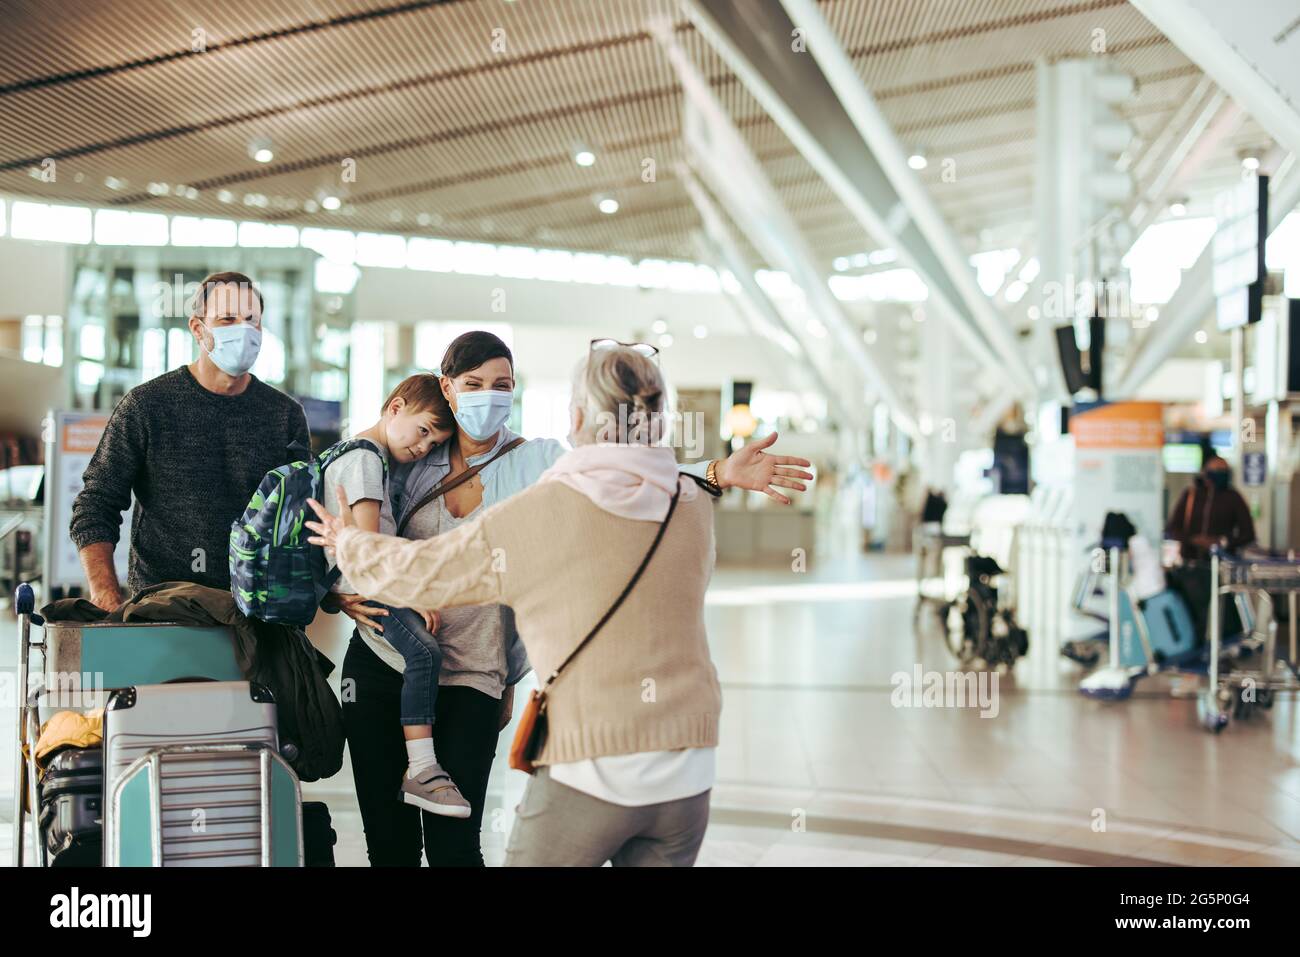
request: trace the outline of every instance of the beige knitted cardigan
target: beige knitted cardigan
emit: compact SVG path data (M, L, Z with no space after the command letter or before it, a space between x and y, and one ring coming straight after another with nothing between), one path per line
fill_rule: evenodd
M491 603L509 604L515 610L518 630L540 681L544 681L613 603L639 565L657 532L658 523L621 518L599 508L579 492L559 482L542 482L486 510L474 520L429 540L411 541L346 528L338 539L337 561L358 593L391 605L420 609ZM560 763L601 756L716 745L722 694L708 648L703 616L704 596L714 559L712 502L703 493L679 504L654 557L621 608L555 682L549 692L549 737L537 763Z

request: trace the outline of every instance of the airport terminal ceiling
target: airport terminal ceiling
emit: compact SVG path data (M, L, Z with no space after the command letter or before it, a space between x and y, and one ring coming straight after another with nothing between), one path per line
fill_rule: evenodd
M238 218L674 259L695 259L699 215L673 169L682 154L682 87L645 24L657 17L672 20L677 37L754 150L824 267L878 246L672 0L550 0L543 2L379 2L320 0L311 4L234 0L216 6L125 0L62 4L56 17L34 0L5 0L6 29L0 37L0 191L97 206ZM1136 151L1157 135L1204 80L1201 70L1125 0L945 0L941 2L829 0L820 6L904 146L932 158L951 159L956 175L946 182L940 161L919 172L943 216L970 252L1031 244L1034 230L1035 61L1087 54L1100 42L1117 67L1137 78L1137 93L1120 111L1137 131ZM1270 141L1245 117L1204 159L1188 194L1204 202L1239 172L1238 150ZM52 157L58 165L53 183L41 179L41 164ZM340 184L340 166L355 159L355 181ZM617 216L598 211L601 197L619 203Z

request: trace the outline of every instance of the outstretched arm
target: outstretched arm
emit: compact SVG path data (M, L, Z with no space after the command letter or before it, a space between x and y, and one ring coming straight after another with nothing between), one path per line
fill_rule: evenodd
M778 491L778 487L804 492L807 487L804 482L813 480L813 475L805 470L811 467L811 461L794 456L774 455L766 451L778 439L778 434L774 432L764 438L750 443L717 463L716 471L717 483L721 488L736 487L762 492L785 506L792 502L787 496Z
M320 521L305 524L316 533L309 541L335 551L337 563L353 587L371 599L391 605L415 609L430 609L476 604L500 603L502 596L500 573L494 570L491 551L484 535L481 519L475 519L446 534L418 542L360 530L344 496L340 494L340 514L334 517L315 499L308 500Z

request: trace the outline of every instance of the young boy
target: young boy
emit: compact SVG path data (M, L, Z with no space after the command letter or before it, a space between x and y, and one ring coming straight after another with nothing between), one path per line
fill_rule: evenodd
M399 652L404 662L401 713L409 764L398 795L401 800L435 814L461 818L470 817L471 807L436 759L432 729L442 655L433 633L434 621L432 612L387 607L382 634L366 625L357 624L363 639L382 659L385 641ZM447 441L454 432L454 417L434 374L416 374L402 381L385 400L380 421L353 437L373 442L388 464L413 462L427 455L433 446ZM392 503L384 481L384 464L373 450L358 447L333 460L324 472L324 504L336 515L339 510L337 488L342 489L360 529L396 535ZM357 593L342 576L332 588L338 594ZM334 566L334 555L326 553L331 570Z

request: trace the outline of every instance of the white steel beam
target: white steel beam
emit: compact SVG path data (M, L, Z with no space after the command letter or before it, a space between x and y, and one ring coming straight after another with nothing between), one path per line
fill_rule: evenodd
M806 298L812 314L828 329L838 348L886 404L897 427L912 437L920 435L911 402L902 394L889 371L883 368L867 349L861 333L831 291L809 245L759 163L708 84L678 44L666 23L650 25L679 77L684 91L683 140L693 169L727 214L773 269L784 270Z
M1212 0L1133 0L1133 6L1260 123L1269 134L1289 152L1300 154L1300 81L1294 67L1294 53L1287 53L1275 27L1286 27L1297 11L1294 2L1268 0L1244 6ZM1285 68L1288 61L1292 64L1288 75Z
M1027 397L1036 394L1036 386L1022 350L1004 317L1000 315L978 284L966 253L918 177L907 164L908 155L861 79L841 43L814 0L780 0L792 24L804 33L807 47L870 153L875 157L923 239L953 290L939 289L944 300L955 295L957 302L947 303L954 330L972 319L1002 363L1004 371Z
M842 201L871 238L898 251L898 266L912 269L925 281L933 307L949 312L952 331L983 366L1003 380L1009 373L1017 387L1028 387L1017 363L1009 365L997 355L971 320L954 285L879 164L859 134L815 60L805 54L772 49L767 37L788 35L792 25L776 4L747 4L740 0L681 0L696 27L720 55Z

